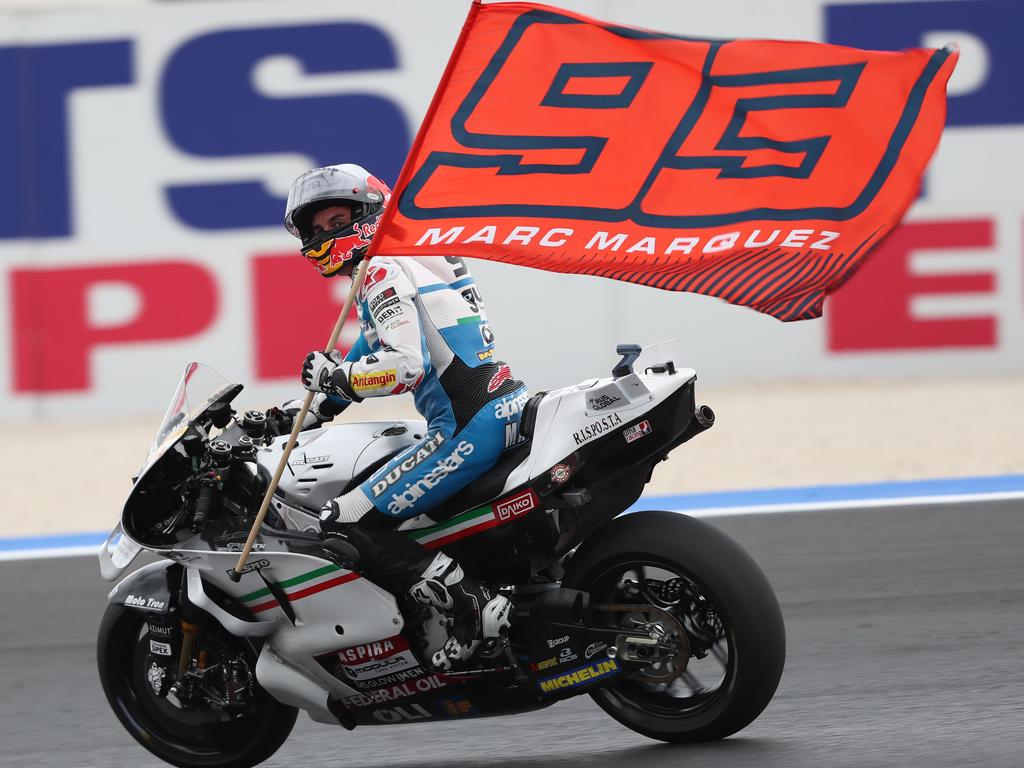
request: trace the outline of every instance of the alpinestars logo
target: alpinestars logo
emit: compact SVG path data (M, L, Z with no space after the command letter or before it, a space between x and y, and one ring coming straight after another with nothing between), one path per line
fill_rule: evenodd
M490 380L487 386L488 393L492 393L498 390L501 385L512 378L510 369L507 364L501 364Z
M372 492L375 497L379 497L405 474L413 469L433 454L446 441L443 433L439 432L433 437L428 439L395 467L387 471L385 475L375 482L372 487Z
M495 417L500 420L507 420L520 413L525 405L529 401L530 397L529 392L524 392L512 398L507 397L497 401L495 404Z
M421 478L401 492L392 495L388 508L389 514L398 515L403 511L410 508L430 490L436 486L446 477L459 469L465 462L465 457L471 455L474 449L473 444L462 440L450 455L438 461L434 468Z

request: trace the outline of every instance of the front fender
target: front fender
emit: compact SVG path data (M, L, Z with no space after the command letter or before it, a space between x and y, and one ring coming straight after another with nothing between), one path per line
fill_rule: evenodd
M114 587L108 595L108 602L144 613L165 615L171 612L172 598L180 591L181 579L181 565L164 561L149 564L133 572Z

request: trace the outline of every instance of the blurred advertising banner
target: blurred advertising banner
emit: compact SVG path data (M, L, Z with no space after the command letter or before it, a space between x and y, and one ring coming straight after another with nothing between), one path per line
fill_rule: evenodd
M396 0L358 5L236 1L0 14L0 383L0 420L55 419L154 411L161 409L186 362L199 359L249 387L239 402L249 408L300 395L296 376L305 352L322 344L344 299L346 282L321 280L303 261L281 223L288 183L311 166L354 161L393 184L464 21L468 2L407 3ZM615 343L680 338L703 380L732 383L791 378L943 376L1024 372L1024 104L1018 96L1024 56L1013 37L1024 21L1024 5L989 0L877 3L792 1L785 9L751 0L709 3L561 2L566 9L610 21L697 37L802 39L884 50L959 44L960 62L950 84L947 130L909 215L855 276L824 304L824 318L792 325L710 298L480 261L471 262L495 325L498 351L536 391L608 373Z

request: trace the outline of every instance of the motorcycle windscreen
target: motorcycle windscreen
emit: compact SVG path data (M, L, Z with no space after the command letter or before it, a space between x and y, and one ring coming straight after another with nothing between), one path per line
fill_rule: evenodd
M192 420L199 416L212 404L231 390L235 385L210 366L196 362L189 362L186 367L173 394L142 469L138 474L141 475L169 446L174 444L184 433Z

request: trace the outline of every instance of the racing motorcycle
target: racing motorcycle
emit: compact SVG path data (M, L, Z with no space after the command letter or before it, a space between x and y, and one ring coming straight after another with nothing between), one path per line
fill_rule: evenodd
M361 577L354 552L328 548L318 535L318 513L324 503L367 480L395 454L422 439L427 425L415 420L345 424L301 432L240 580L230 577L286 442L262 410L236 413L231 405L242 389L202 364L188 364L117 524L99 553L102 575L116 581L142 551L157 558L127 575L110 593L98 636L98 665L103 688L116 717L143 748L177 766L252 766L270 757L286 739L301 708L315 721L347 727L517 714L587 692L612 717L640 734L671 743L726 738L755 720L772 698L784 668L785 638L782 616L769 582L749 555L720 531L681 513L631 510L656 466L670 451L714 425L713 410L695 404L695 371L677 366L658 346L621 345L612 375L529 397L498 399L493 407L522 417L496 467L430 514L406 521L401 529L428 549L444 549L471 574L506 594L515 606L510 636L469 668L440 673L428 661L447 638L446 617ZM444 466L449 456L440 450L426 459Z

